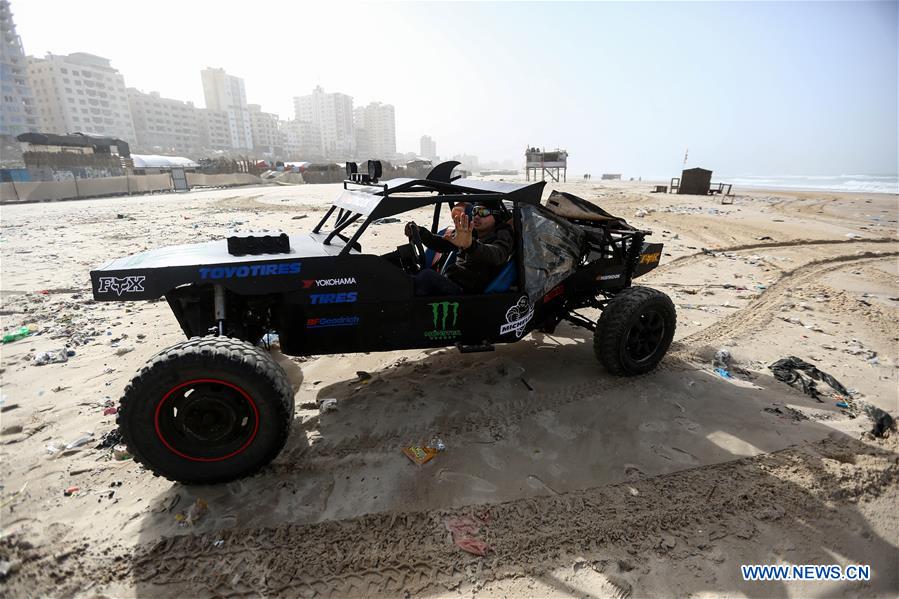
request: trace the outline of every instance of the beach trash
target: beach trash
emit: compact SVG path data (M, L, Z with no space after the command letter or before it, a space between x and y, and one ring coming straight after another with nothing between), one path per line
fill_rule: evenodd
M444 522L445 529L450 532L455 545L464 551L479 556L485 556L491 547L479 537L482 530L486 525L486 520L470 516L448 517Z
M2 343L5 344L17 341L26 337L30 335L32 331L26 326L19 327L19 329L12 333L4 335L2 338Z
M418 465L423 465L438 455L439 451L435 448L416 446L414 445L402 448L402 452L413 462Z
M49 364L66 362L68 358L67 350L64 348L59 350L47 351L36 354L34 359L35 365L39 366Z
M723 378L727 379L731 379L733 377L732 376L728 370L719 367L714 369L714 372Z

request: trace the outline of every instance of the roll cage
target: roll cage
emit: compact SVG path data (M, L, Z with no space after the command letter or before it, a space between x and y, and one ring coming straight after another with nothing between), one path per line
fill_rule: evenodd
M446 204L449 211L458 202L511 203L514 222L519 224L520 216L517 206L520 202L539 206L545 182L539 182L525 185L501 182L460 179L449 180L448 174L457 163L441 163L424 179L399 178L379 183L367 183L345 180L343 184L343 191L311 232L324 235L323 243L329 246L336 236L345 244L339 255L346 256L353 250L361 252L360 238L372 222L433 204L434 208L430 231L436 234L442 205ZM347 234L349 227L361 219L362 223L351 237ZM520 251L520 238L516 234L516 251Z

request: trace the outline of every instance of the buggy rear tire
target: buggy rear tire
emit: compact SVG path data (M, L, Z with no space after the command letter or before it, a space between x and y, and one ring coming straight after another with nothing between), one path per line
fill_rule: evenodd
M594 332L594 351L601 364L612 374L620 376L631 376L648 372L657 366L669 348L674 335L676 324L676 314L674 304L666 294L651 288L637 286L625 289L612 298L604 309Z
M226 337L196 337L164 350L145 364L126 387L119 406L117 420L122 438L133 458L159 476L186 484L208 484L224 482L250 475L274 459L282 449L288 437L294 413L294 397L287 375L267 352L246 342Z

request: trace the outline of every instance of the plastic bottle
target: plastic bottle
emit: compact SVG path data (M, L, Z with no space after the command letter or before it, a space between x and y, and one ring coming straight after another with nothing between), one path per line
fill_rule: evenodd
M2 341L3 344L14 342L26 337L30 335L32 331L27 326L23 326L13 333L8 334L3 336Z

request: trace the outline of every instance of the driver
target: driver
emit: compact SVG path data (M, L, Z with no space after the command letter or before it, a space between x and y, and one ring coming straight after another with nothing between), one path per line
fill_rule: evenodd
M410 221L405 227L406 236L411 238L416 228L424 246L442 252L459 251L455 262L447 268L445 275L427 267L414 276L415 294L421 296L440 295L477 294L482 292L501 270L512 254L514 245L513 229L505 222L504 212L484 205L475 205L471 220L463 210L453 210L455 230L451 237L440 237Z

